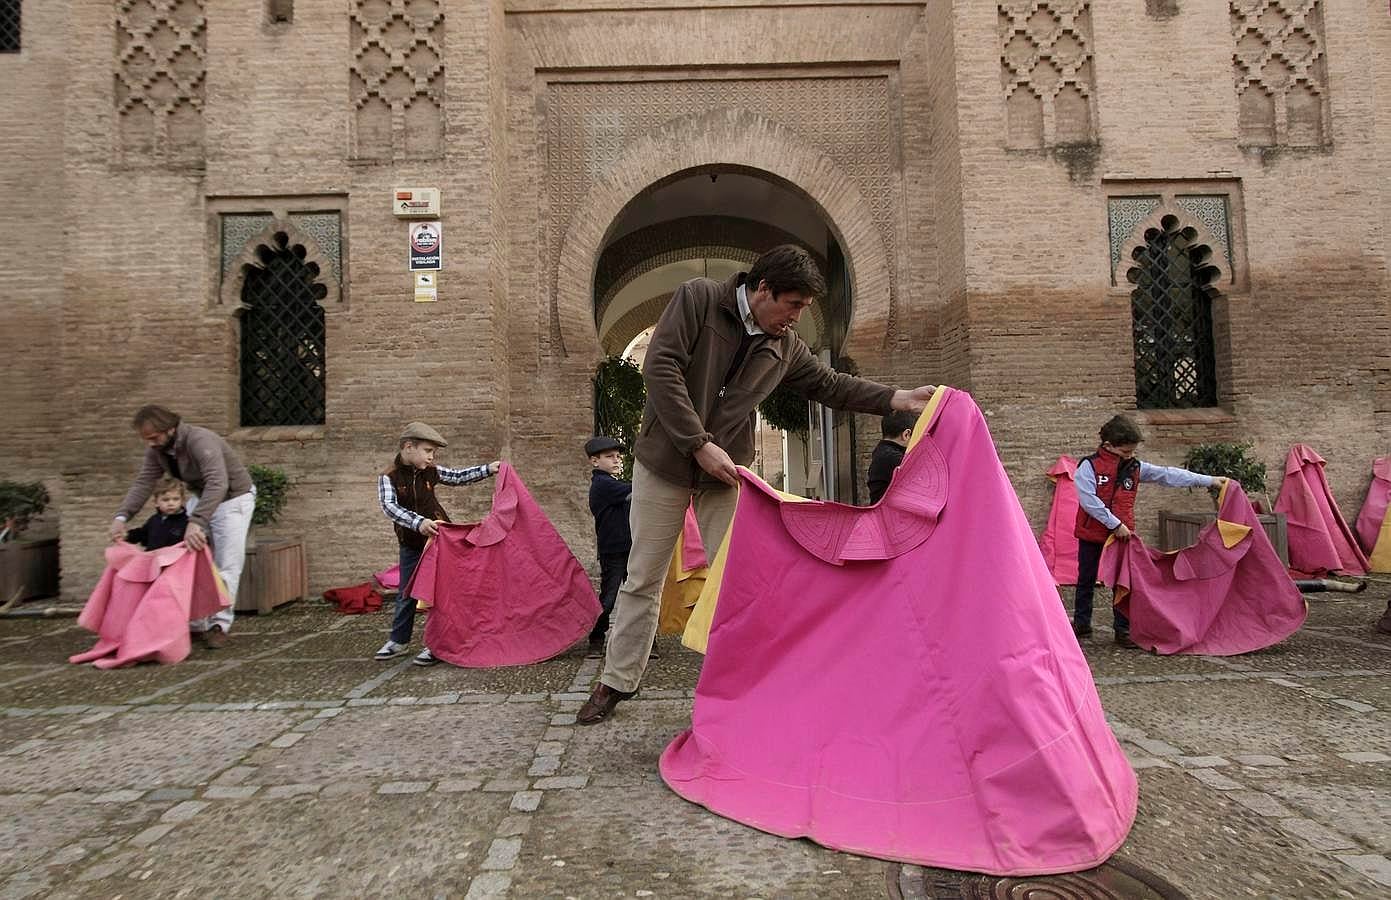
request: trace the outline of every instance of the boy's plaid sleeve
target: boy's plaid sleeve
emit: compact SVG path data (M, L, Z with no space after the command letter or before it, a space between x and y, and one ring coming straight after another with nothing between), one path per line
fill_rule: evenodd
M383 511L392 522L403 527L418 532L426 517L409 511L400 505L390 479L387 475L380 475L378 485L379 502Z
M463 485L483 480L491 475L489 463L476 466L463 468L436 467L441 483L452 485Z

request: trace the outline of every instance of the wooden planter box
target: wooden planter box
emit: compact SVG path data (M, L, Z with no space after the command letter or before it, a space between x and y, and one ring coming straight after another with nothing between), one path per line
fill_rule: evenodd
M12 600L22 602L28 599L55 596L59 589L59 540L55 538L41 540L8 542L0 545L0 607Z
M1182 549L1193 545L1197 541L1200 530L1216 519L1216 512L1198 513L1178 513L1167 511L1159 511L1160 548L1166 552ZM1258 518L1282 562L1288 566L1288 548L1286 516L1282 513L1260 514Z
M235 608L237 612L267 613L279 605L306 597L308 593L307 560L303 540L299 538L277 538L267 537L258 539L254 546L248 547Z

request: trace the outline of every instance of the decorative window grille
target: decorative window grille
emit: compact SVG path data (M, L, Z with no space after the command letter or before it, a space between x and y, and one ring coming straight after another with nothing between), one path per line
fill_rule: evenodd
M1182 225L1176 216L1163 216L1161 226L1145 230L1145 243L1135 249L1127 280L1135 286L1131 296L1137 406L1142 409L1188 408L1217 405L1217 388L1211 301L1218 294L1213 285L1221 271L1210 263L1212 251L1207 245L1198 243L1196 229Z
M292 244L284 232L275 232L271 247L263 243L255 250L259 265L247 267L242 293L241 340L241 425L246 426L322 425L325 421L325 311L319 302L327 295L327 287L318 281L319 266L306 260L306 250L302 244Z
M0 0L0 53L18 53L21 48L21 0Z

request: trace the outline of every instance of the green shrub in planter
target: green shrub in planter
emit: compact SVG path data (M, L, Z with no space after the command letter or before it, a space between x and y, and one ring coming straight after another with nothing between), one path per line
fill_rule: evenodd
M291 486L290 479L284 471L275 468L251 464L248 468L257 492L252 522L253 527L273 524L279 517L286 503Z
M18 535L26 529L31 519L43 513L50 501L49 495L42 482L28 482L0 481L0 541L16 539Z
M1184 460L1183 466L1191 471L1214 476L1224 476L1239 482L1248 495L1266 492L1266 465L1253 457L1253 443L1213 443L1196 445L1190 449Z

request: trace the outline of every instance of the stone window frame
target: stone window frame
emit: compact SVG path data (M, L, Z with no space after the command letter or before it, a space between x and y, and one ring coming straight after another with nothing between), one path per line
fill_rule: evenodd
M244 265L254 261L256 248L279 231L285 232L293 243L302 243L306 249L306 262L315 262L320 268L319 280L328 290L320 303L324 309L328 343L332 343L335 320L349 310L349 203L347 194L250 197L214 197L206 201L206 259L212 273L206 299L208 315L230 319L229 367L237 376L228 380L227 399L229 409L240 411L239 357L240 353L240 315L246 307L242 304L241 295L245 280ZM324 439L331 425L326 420L326 425L237 427L228 434L228 438L241 442L286 442ZM295 225L292 215L335 212L339 217L339 274L334 276L334 267L327 254L312 237ZM221 228L224 215L270 215L271 223L244 242L240 251L225 269L223 264Z
M1214 284L1220 294L1213 303L1213 327L1217 372L1217 406L1182 409L1134 409L1129 412L1142 424L1182 426L1209 424L1229 424L1237 421L1230 410L1234 399L1230 315L1231 303L1248 299L1250 292L1242 184L1239 178L1228 176L1161 180L1116 176L1102 178L1108 236L1110 229L1110 205L1113 200L1141 197L1154 198L1158 206L1136 221L1120 245L1119 263L1111 267L1111 240L1107 240L1109 282L1106 292L1107 303L1125 304L1128 317L1133 287L1124 277L1124 269L1136 247L1145 243L1145 230L1159 226L1165 216L1174 216L1197 231L1200 240L1213 248L1212 264L1221 272ZM1177 202L1185 197L1225 195L1227 200L1227 256L1220 251L1222 243L1202 221ZM1128 343L1125 352L1134 353Z

